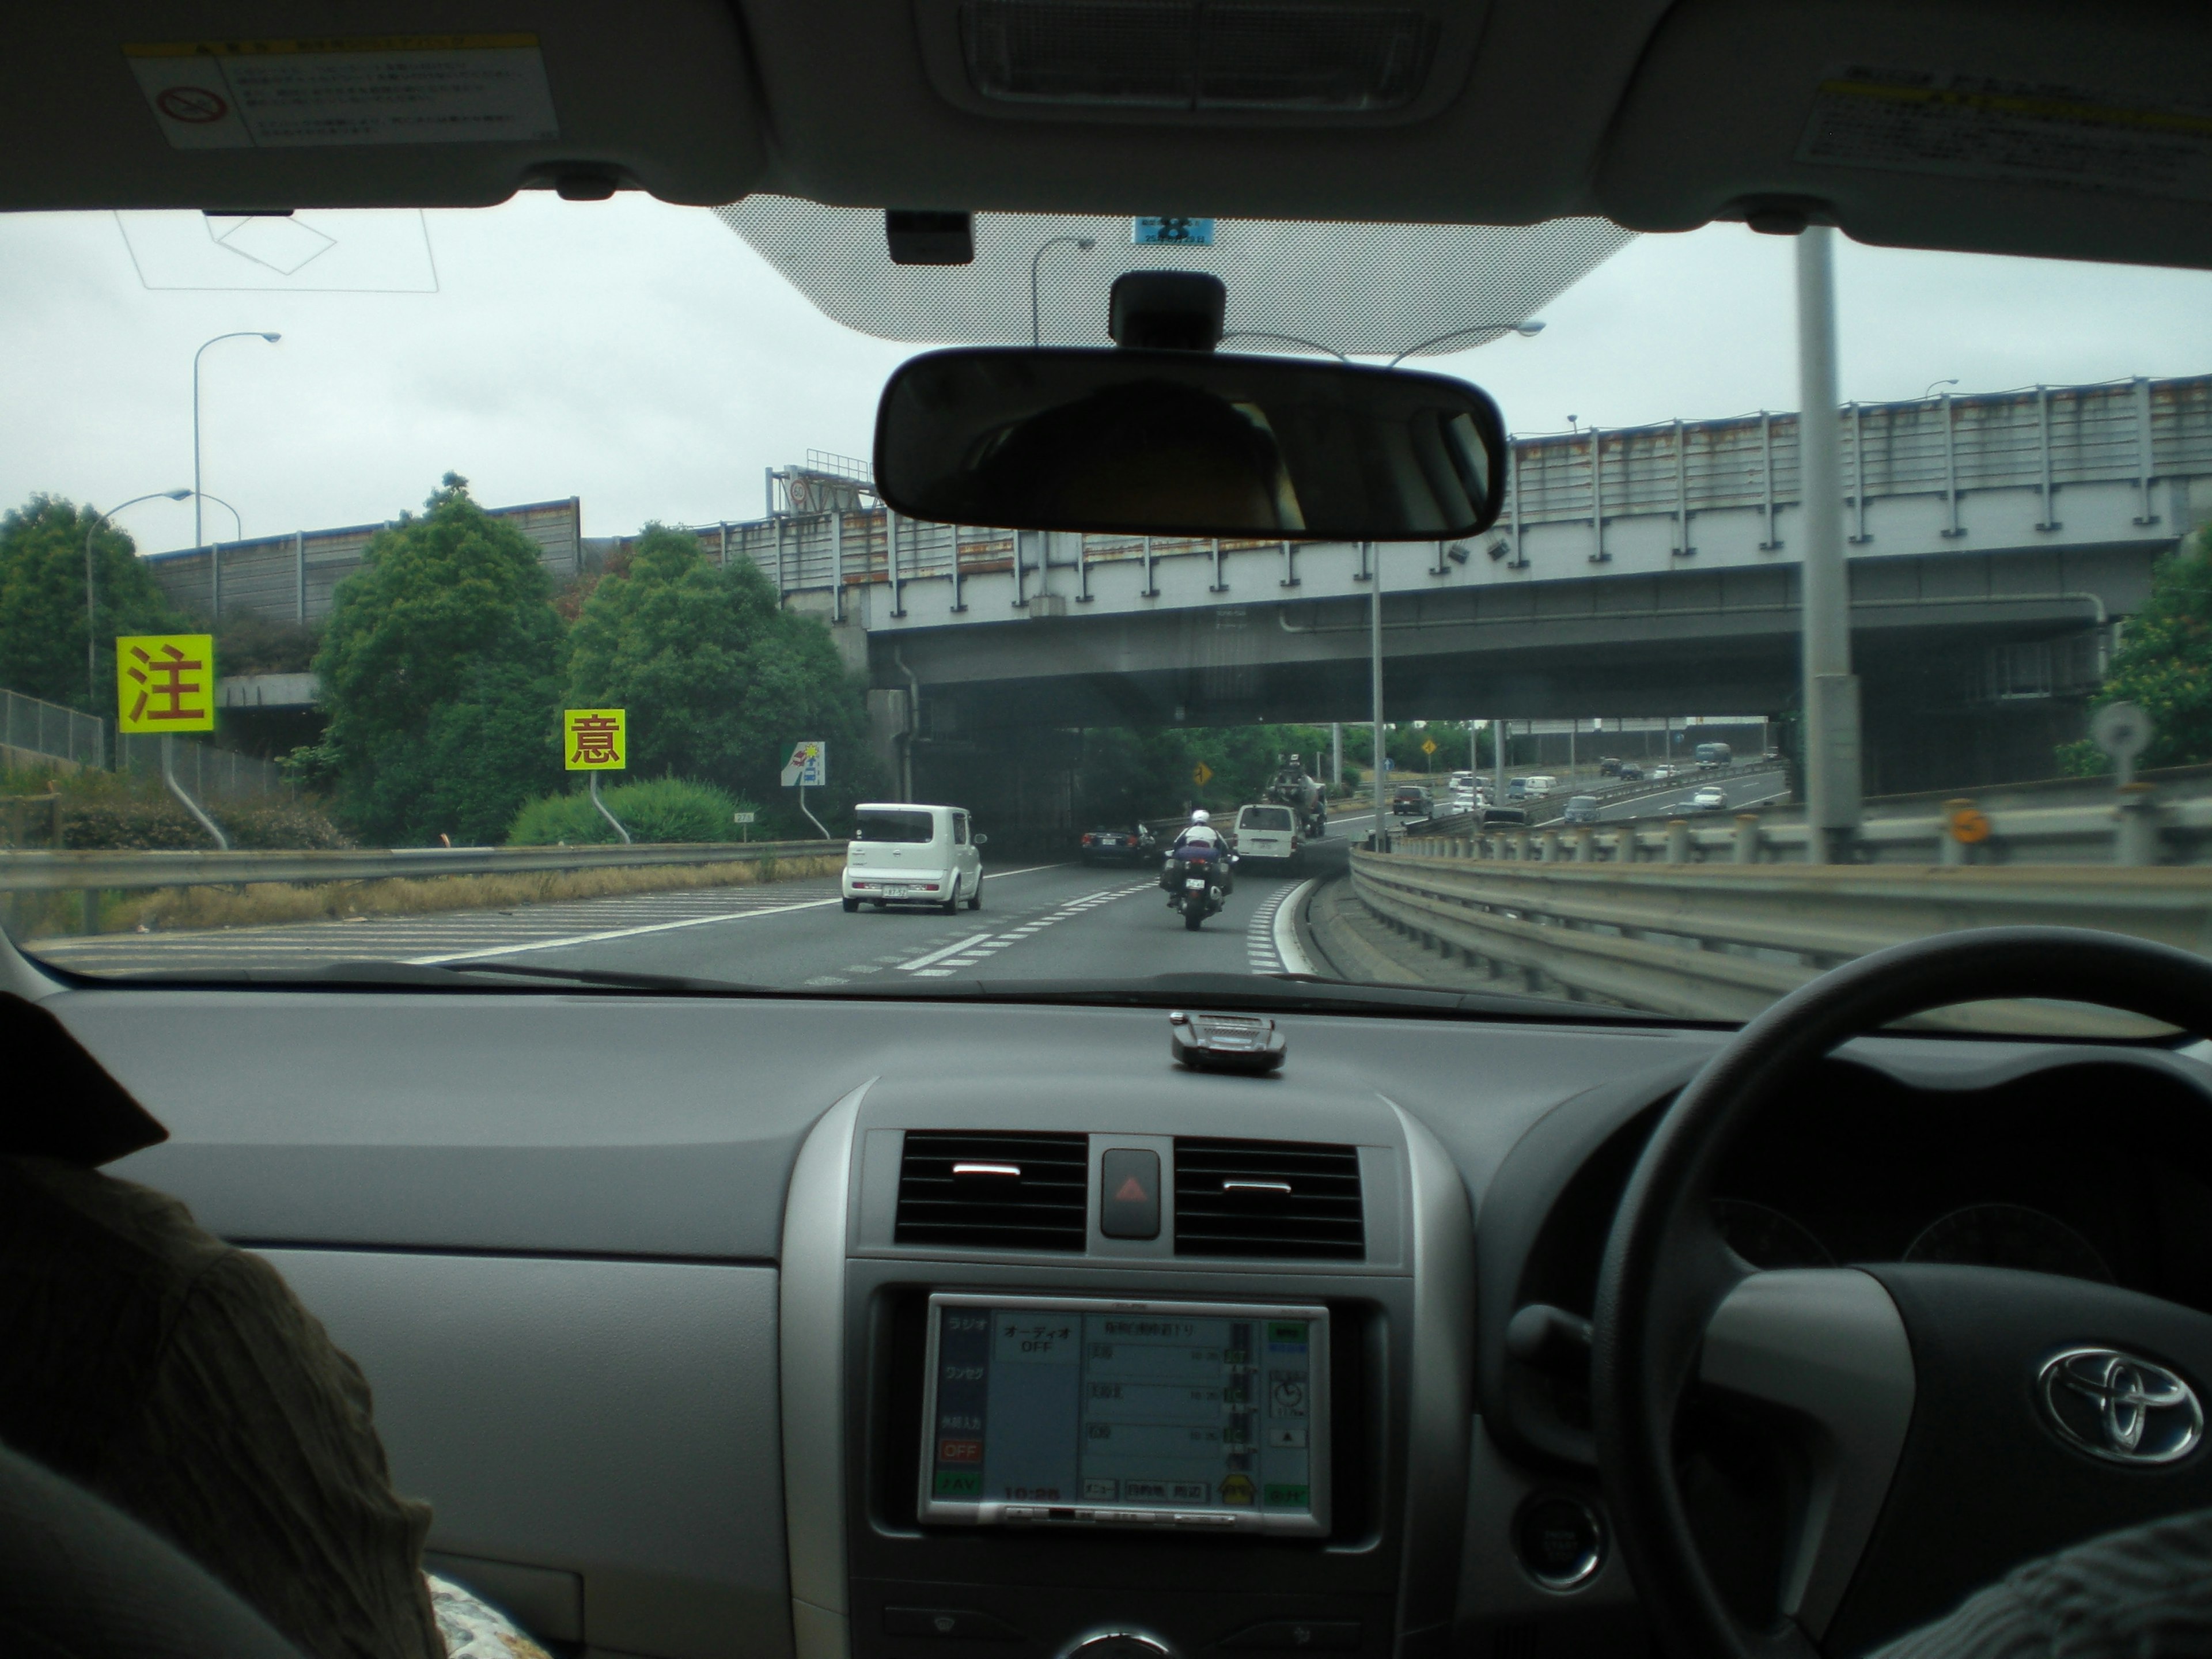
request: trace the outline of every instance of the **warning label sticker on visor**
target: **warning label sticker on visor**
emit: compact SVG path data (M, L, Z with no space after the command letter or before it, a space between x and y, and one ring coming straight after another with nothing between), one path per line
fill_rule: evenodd
M2212 201L2212 109L2150 108L2126 99L2075 88L2016 83L1990 77L1852 66L1835 69L1820 84L1798 155L1800 161L1991 180L2048 183L2181 200Z
M181 149L505 142L551 138L558 135L538 37L531 33L178 42L125 46L125 54L170 146Z

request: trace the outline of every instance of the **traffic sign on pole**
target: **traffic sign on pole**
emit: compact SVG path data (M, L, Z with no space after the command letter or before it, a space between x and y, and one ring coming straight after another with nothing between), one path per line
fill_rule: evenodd
M128 733L211 731L215 725L214 643L212 635L202 635L118 637L116 643L118 696L118 731Z
M1192 775L1195 785L1202 788L1211 781L1214 775L1212 770L1202 759L1194 764Z
M1425 738L1420 746L1425 755L1432 756L1437 752L1438 746L1433 738Z
M784 787L823 787L826 782L826 743L809 740L795 743L782 772L781 781Z
M563 713L564 763L566 770L593 772L627 769L626 710L621 708L564 709Z

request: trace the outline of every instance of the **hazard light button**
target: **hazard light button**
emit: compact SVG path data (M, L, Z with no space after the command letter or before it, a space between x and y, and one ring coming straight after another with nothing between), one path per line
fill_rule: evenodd
M1158 1237L1160 1231L1160 1159L1157 1152L1138 1149L1109 1149L1102 1154L1101 1231L1106 1237L1148 1241Z

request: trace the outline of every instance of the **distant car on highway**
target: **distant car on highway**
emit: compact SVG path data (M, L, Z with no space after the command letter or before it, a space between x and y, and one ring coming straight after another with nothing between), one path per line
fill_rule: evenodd
M1620 764L1616 776L1622 781L1641 781L1645 776L1642 767L1636 763L1625 761Z
M1154 847L1154 839L1143 826L1108 825L1085 831L1080 839L1079 854L1082 862L1091 865L1147 863Z
M1598 821L1600 810L1599 801L1595 796L1584 794L1570 797L1565 805L1562 814L1564 822L1570 823L1592 823Z
M1480 803L1480 797L1471 789L1454 793L1447 800L1446 815L1455 816L1468 814L1477 810Z
M1721 742L1708 742L1697 744L1694 753L1696 763L1701 769L1711 769L1728 767L1733 763L1733 752L1731 744Z
M1480 822L1485 827L1510 827L1525 825L1528 820L1526 808L1512 805L1486 805L1480 811Z
M1662 764L1652 767L1647 775L1650 780L1654 781L1670 780L1677 775L1677 769L1670 765Z
M1598 763L1599 776L1615 777L1622 775L1624 762L1613 757L1601 758Z
M1697 789L1686 804L1690 810L1701 812L1723 810L1729 804L1726 790L1718 786L1709 785Z
M1431 812L1431 799L1427 790L1419 786L1399 786L1393 794L1391 806L1392 814L1400 817L1425 817Z
M1231 830L1231 844L1240 860L1292 866L1300 861L1303 842L1298 833L1297 815L1291 807L1279 805L1255 804L1241 807Z

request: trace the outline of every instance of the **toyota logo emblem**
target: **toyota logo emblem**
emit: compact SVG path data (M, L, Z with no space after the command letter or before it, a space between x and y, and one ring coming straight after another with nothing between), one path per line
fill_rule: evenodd
M2124 1464L2163 1464L2176 1462L2194 1450L2203 1436L2203 1411L2195 1391L2179 1374L2165 1367L2108 1347L2081 1347L2061 1352L2045 1363L2039 1376L2038 1395L2045 1417L2065 1441L2095 1457Z

